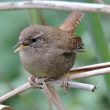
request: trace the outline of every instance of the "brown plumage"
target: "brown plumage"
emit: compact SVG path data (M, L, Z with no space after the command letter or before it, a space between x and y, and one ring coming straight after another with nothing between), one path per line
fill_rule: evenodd
M22 47L19 51L20 58L23 65L26 70L33 75L37 76L38 77L45 77L54 78L58 78L62 76L69 71L72 66L73 66L76 55L76 52L84 48L82 47L83 45L81 39L78 37L72 36L68 34L69 33L61 30L62 29L55 28L48 26L34 25L32 26L31 26L22 31L19 38L19 41L22 46Z
M77 52L82 51L83 47L83 45L82 41L80 37L76 37L75 32L77 26L81 20L83 15L83 13L79 12L72 12L62 25L58 28L51 27L49 26L37 25L33 25L28 27L22 31L19 38L19 43L16 45L20 45L19 46L16 51L19 51L19 54L21 61L22 64L27 71L35 77L42 78L47 78L58 79L68 72L73 65L75 61L76 55ZM59 96L55 90L55 88L44 82L43 83L44 89L49 98L56 106L58 110L65 110L65 109L59 97ZM33 85L33 80L31 76L31 82Z
M39 78L43 77L56 78L54 79L59 78L69 71L70 69L73 65L75 61L76 55L77 52L82 50L83 49L83 45L82 41L80 37L76 37L76 35L74 35L74 32L77 26L81 20L83 16L83 13L79 12L72 12L62 25L58 28L51 27L49 26L37 25L33 25L28 27L21 32L18 45L20 46L18 50L17 48L17 52L19 49L19 53L21 61L21 62L26 70L31 74ZM72 33L73 31L73 35Z

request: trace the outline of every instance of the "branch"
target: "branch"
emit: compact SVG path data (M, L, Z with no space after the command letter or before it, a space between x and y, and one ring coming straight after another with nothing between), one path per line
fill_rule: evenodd
M91 65L78 68L74 69L72 69L70 70L70 74L69 79L85 78L87 77L96 76L108 74L110 73L110 62L105 62L107 63L103 63Z
M88 12L97 12L106 13L110 13L110 5L101 4L91 3L83 3L73 2L57 1L43 1L37 0L39 1L28 1L12 2L1 2L0 5L0 10L11 10L26 9L51 9L62 10L66 10L70 11L72 10L76 10Z
M84 78L88 77L97 76L101 75L110 74L110 67L105 68L96 70L89 71L76 74L70 75L69 79L73 79Z
M93 76L104 75L110 73L110 62L106 62L108 63L95 64L95 65L86 66L79 68L75 69L75 75L74 73L73 75L72 72L73 74L74 72L74 70L72 70L70 72L72 71L71 75L70 73L70 75L69 79L73 79L82 78ZM13 96L14 96L22 92L24 92L24 91L29 89L33 87L32 86L29 82L25 84L6 94L0 97L0 103L12 97ZM78 88L87 90L94 91L96 88L96 86L88 84L81 83L69 81L68 84L69 82L69 87L74 88ZM60 86L62 85L62 80L57 80L53 81L48 81L47 83L57 86L55 85ZM86 68L88 69L89 68L88 72L86 69L86 72L82 71L83 67L84 69ZM76 73L77 69L78 71L79 72L80 68L82 72L81 73ZM41 82L40 80L39 78L39 82ZM38 87L35 88L39 88L39 84ZM95 71L94 69L95 67Z
M0 103L1 103L6 100L12 97L25 91L33 87L32 86L29 82L25 84L23 84L23 85L19 87L4 95L0 97ZM74 88L79 88L91 91L94 91L96 88L96 86L89 84L80 83L76 82L69 81L69 83L68 81L69 87ZM57 80L55 81L50 81L46 83L48 83L56 86L60 86L61 88L62 82L61 80ZM38 85L38 88L36 85L36 89L39 88L43 88Z
M14 109L8 106L4 105L1 105L0 103L0 110L14 110Z
M31 87L30 83L29 82L19 87L8 93L0 97L0 103L10 98L11 97L16 95L20 93L25 91L26 90L30 89Z
M83 72L90 71L94 70L101 69L105 68L110 67L110 62L106 62L106 63L92 64L94 65L85 66L76 68L72 68L70 71L70 74L75 74Z

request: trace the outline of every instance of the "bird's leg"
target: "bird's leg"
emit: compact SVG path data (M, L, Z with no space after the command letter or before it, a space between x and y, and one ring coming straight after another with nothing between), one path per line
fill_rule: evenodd
M65 78L63 79L61 87L64 88L64 93L68 93L67 92L69 89L69 83L68 85L69 77L69 73L67 73Z
M39 82L38 83L38 78L35 76L31 75L28 79L29 79L29 81L33 88L39 87L38 86Z
M29 81L33 88L42 88L43 82L47 80L48 78L47 77L41 78L39 78L35 76L31 75L28 79L29 79Z

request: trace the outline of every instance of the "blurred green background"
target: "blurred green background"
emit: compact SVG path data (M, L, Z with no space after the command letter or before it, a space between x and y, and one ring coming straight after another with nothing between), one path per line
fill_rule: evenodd
M0 96L23 84L28 81L27 80L29 74L25 71L20 63L18 54L14 53L14 49L13 46L18 42L18 38L21 31L26 27L33 24L43 24L52 26L56 27L60 25L64 20L69 13L69 12L64 11L46 10L16 10L14 11L1 11L0 14ZM93 13L85 13L85 16L81 23L77 29L77 35L81 36L85 45L85 49L86 51L77 55L77 60L76 58L75 66L79 67L81 66L99 63L109 61L110 56L109 52L110 40L110 15L98 13L99 14ZM70 89L70 90L66 95L61 88L57 88L63 102L68 110L109 110L110 108L110 75L105 75L107 76L100 76L78 80L77 81L81 82L94 84L98 85L101 81L101 84L97 91L93 93L92 92L76 89ZM3 104L5 104L15 108L17 110L47 110L49 109L47 100L42 90L37 90L31 89L4 102ZM77 2L88 2L93 3L93 0L76 0ZM0 2L7 1L16 1L14 0L0 0ZM109 0L104 1L105 3L110 4ZM75 0L71 0L71 1L75 1Z

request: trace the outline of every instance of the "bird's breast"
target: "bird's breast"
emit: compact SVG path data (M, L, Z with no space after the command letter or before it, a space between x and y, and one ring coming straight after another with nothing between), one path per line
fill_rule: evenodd
M77 55L64 56L63 53L62 55L60 51L56 49L57 50L47 51L48 52L44 51L33 51L35 52L31 51L30 52L26 51L20 51L19 53L21 60L21 62L24 67L29 73L38 77L59 77L63 75L64 74L69 71L72 66L74 62L75 56Z

